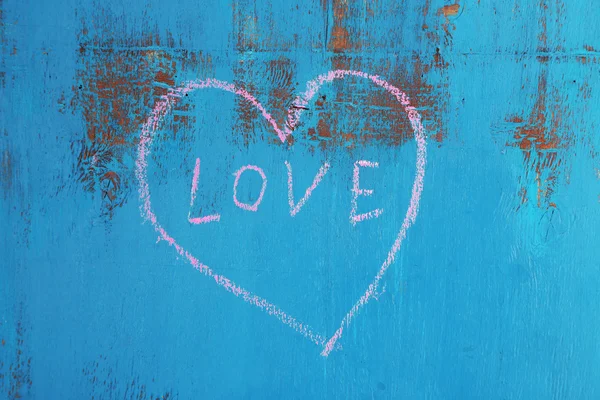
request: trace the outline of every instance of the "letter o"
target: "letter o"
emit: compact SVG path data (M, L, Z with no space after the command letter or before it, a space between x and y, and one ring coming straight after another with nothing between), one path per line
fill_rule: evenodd
M235 177L234 185L233 190L233 199L236 206L245 210L252 211L256 212L259 206L262 201L267 185L267 181L266 176L264 172L260 167L253 165L247 165L242 167L234 173ZM259 173L262 178L262 185L260 193L258 199L252 204L244 203L240 202L237 198L237 191L236 189L240 178L243 172L247 170L253 170Z

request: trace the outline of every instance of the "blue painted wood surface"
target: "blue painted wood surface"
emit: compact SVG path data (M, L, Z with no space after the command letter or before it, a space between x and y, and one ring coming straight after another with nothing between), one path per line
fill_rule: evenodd
M596 242L600 213L598 81L599 8L590 1L303 1L36 1L0 1L0 221L3 228L0 261L0 398L15 399L591 399L600 398L600 255ZM332 70L357 70L376 75L405 92L421 119L427 144L427 163L418 214L396 256L367 303L356 312L350 324L342 322L373 281L393 245L408 209L417 163L415 133L403 107L389 93L365 79L352 77L326 84L304 106L296 102L313 78ZM253 95L280 129L290 128L285 119L301 106L302 120L283 143L254 106L237 95L214 89L195 90L175 101L157 127L147 161L147 181L156 218L182 248L180 252L156 231L140 199L139 155L144 126L165 97L187 82L211 78L229 82ZM234 201L235 172L245 165L261 167L268 184L256 212L240 209ZM378 168L360 168L360 187L374 192L357 198L358 213L381 208L381 215L352 225L353 171L357 160L377 162ZM295 203L302 197L324 162L331 166L299 212L290 216L287 161L292 166ZM254 203L262 187L259 173L244 172L236 189L239 202ZM224 276L302 323L300 328L276 312L233 293ZM323 341L302 333L306 325L320 338L329 339L342 325L344 332L325 358ZM201 159L198 187L192 207L190 197L196 159ZM219 213L220 221L192 225L188 219ZM211 275L197 271L185 251L211 268Z

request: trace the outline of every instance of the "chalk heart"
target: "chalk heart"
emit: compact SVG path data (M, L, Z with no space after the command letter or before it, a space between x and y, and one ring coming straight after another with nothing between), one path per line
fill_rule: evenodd
M295 99L294 106L289 110L285 128L278 127L274 119L257 100L257 99L245 90L227 82L211 79L190 81L179 87L170 89L158 102L142 128L136 164L136 174L139 184L140 210L143 218L149 220L160 237L175 249L177 253L199 271L214 280L216 284L246 302L273 316L319 346L321 350L321 355L327 357L333 350L341 347L338 342L344 331L368 302L375 297L381 280L393 263L409 228L415 221L423 188L426 160L426 140L420 116L414 107L410 105L408 97L399 89L377 76L354 70L335 70L319 76L307 83L306 91ZM298 123L304 110L323 85L348 77L356 77L365 79L384 89L402 105L410 121L414 134L416 145L416 167L410 202L401 226L385 259L371 282L340 322L339 327L334 333L328 336L317 333L309 326L262 297L250 292L203 263L185 248L161 226L153 210L147 175L147 165L154 137L164 119L178 99L194 91L209 88L218 89L240 96L252 104L269 123L280 140L284 143Z

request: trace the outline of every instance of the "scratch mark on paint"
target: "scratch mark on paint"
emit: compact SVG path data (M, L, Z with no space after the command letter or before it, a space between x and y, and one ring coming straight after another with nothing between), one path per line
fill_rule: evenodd
M141 382L141 378L138 376L131 377L128 382L121 382L118 378L113 367L114 361L109 364L107 355L100 355L96 361L90 363L82 369L82 373L91 387L91 399L116 398L143 400L174 400L180 397L170 389L160 394L155 393L149 389L147 384ZM122 363L123 359L118 361Z
M6 341L2 338L2 347L0 350L0 393L5 394L8 400L13 400L30 396L33 384L31 376L31 368L32 358L27 356L27 348L25 340L27 335L23 320L23 302L18 307L16 314L15 337L14 344L5 347ZM5 363L9 362L8 371L4 371ZM10 351L14 351L14 354L6 354Z
M8 198L12 191L13 182L14 176L14 162L12 154L8 147L8 142L5 142L5 148L0 148L0 186L2 190L4 197Z

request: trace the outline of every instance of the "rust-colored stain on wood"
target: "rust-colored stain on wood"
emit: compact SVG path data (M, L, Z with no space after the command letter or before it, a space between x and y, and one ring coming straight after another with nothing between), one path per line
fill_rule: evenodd
M131 191L132 171L124 162L125 157L137 142L139 128L156 101L174 85L178 70L189 68L208 68L212 62L200 52L192 52L180 49L170 35L164 44L156 35L144 35L136 39L90 36L86 27L81 30L79 52L80 69L77 74L78 82L73 88L72 109L82 113L86 126L86 138L80 145L77 167L77 179L86 191L101 195L103 207L102 213L110 217L114 211L125 203ZM189 105L177 103L170 130L175 138L181 129L190 126ZM114 26L118 22L103 15L105 26Z
M460 8L460 4L453 4L451 5L447 5L442 7L438 10L438 14L445 16L443 17L456 16L458 13Z

